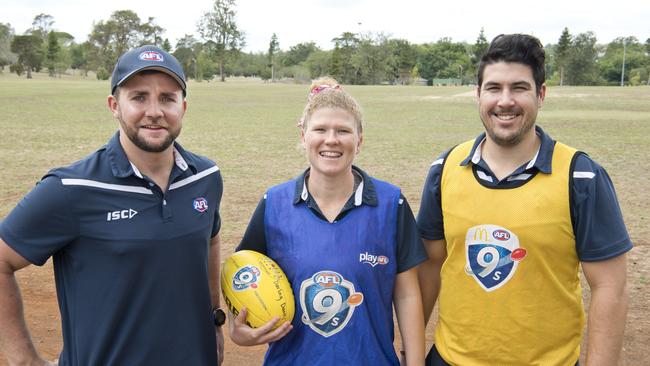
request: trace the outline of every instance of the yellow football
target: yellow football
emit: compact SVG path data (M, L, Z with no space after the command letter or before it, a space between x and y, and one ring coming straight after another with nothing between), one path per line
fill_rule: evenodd
M281 319L276 323L275 328L287 321L291 322L295 312L294 298L291 285L281 268L270 258L258 252L247 250L243 250L235 253L224 261L221 268L220 283L225 302L232 313L237 316L242 308L246 306L247 312L246 323L255 329L277 316Z

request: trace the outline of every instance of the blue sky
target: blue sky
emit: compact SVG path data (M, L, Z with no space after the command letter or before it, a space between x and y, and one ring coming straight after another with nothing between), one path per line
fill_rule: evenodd
M521 32L535 34L544 44L555 43L566 25L572 34L594 30L600 43L606 43L619 36L635 36L643 43L650 35L650 0L619 0L614 2L557 0L531 2L518 0L491 1L379 0L237 0L237 22L246 35L247 44L245 51L266 51L273 31L277 34L281 49L285 50L299 42L314 41L323 49L332 49L331 39L346 31L358 33L381 32L395 38L403 38L415 43L434 42L443 37L449 37L456 41L474 42L481 28L485 29L488 40L501 33ZM196 24L202 14L211 8L213 0L184 0L173 6L167 5L174 3L149 0L119 0L95 2L80 0L3 0L0 4L0 22L10 23L18 34L30 27L35 14L44 13L52 15L55 21L54 28L72 34L78 42L83 42L91 31L93 22L108 19L113 11L127 9L135 11L143 20L153 16L166 31L166 36L173 45L185 34L196 34Z

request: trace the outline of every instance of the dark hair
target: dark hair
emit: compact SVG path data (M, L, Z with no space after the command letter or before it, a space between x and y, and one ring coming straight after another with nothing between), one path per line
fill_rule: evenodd
M535 37L524 34L501 34L494 38L485 54L481 58L478 70L478 85L481 86L483 81L483 73L486 66L497 62L520 63L528 66L531 68L536 87L536 93L539 94L542 85L545 81L545 70L544 66L545 60L545 53L541 42Z

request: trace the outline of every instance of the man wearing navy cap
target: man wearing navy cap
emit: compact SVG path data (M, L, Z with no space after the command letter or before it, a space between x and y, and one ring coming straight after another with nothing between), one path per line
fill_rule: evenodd
M53 256L58 300L62 318L63 348L58 361L59 365L216 365L222 363L223 341L221 326L226 318L218 307L219 237L220 222L219 209L222 192L222 178L214 162L185 150L176 142L187 106L185 76L181 66L173 56L155 46L144 46L129 51L120 57L113 72L108 106L119 125L118 131L104 147L70 166L51 170L0 224L0 344L11 365L50 365L38 355L26 329L19 292L13 273L30 264L42 265Z

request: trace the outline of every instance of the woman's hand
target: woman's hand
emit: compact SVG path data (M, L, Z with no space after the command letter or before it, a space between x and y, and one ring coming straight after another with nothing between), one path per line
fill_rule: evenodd
M246 324L246 320L247 312L246 308L242 308L238 316L234 318L230 317L229 325L230 331L230 336L233 342L241 346L250 346L264 344L276 341L285 336L292 328L291 322L285 322L277 328L272 329L279 320L277 316L265 324L258 328L253 328Z

